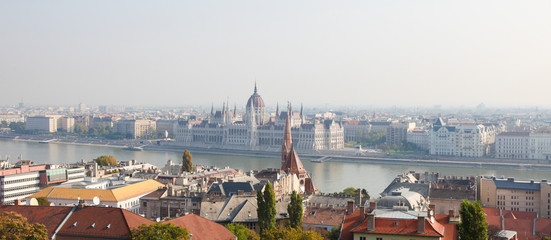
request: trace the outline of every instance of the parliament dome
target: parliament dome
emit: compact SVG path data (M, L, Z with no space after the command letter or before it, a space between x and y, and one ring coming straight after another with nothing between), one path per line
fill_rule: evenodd
M257 88L255 83L255 87L254 92L248 100L247 103L246 107L249 108L252 106L255 108L264 108L265 106L264 102L260 95L257 92Z

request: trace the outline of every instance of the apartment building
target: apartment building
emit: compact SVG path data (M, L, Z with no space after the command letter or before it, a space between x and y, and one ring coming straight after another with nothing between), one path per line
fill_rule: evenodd
M84 167L74 168L54 168L50 165L38 165L34 166L26 165L20 165L18 167L0 170L0 204L12 204L17 200L21 200L39 191L41 187L47 186L51 184L70 182L76 182L84 180L85 172Z
M113 131L119 133L132 135L131 136L136 139L152 135L156 129L156 122L151 120L120 120L115 122L113 127Z
M551 184L546 180L542 180L538 183L533 180L525 181L518 181L513 178L499 179L494 177L490 178L479 178L479 199L484 207L497 208L504 210L534 212L538 213L540 217L547 218L551 218Z
M494 125L486 126L481 124L471 123L461 123L457 122L450 124L446 124L440 117L432 126L430 134L430 155L443 155L463 157L483 157L491 154L491 147L495 142L496 129Z
M57 120L55 117L45 116L35 116L33 117L27 117L26 120L26 130L37 131L52 132L56 132L57 130Z
M496 158L517 159L527 159L531 158L530 145L530 132L505 132L497 135L496 138L496 144L495 149L496 151L495 156Z

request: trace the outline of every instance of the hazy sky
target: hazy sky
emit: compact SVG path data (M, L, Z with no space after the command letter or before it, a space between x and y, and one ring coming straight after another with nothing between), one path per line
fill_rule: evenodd
M83 102L89 105L162 105L221 104L228 96L230 103L243 107L251 94L256 79L261 96L268 105L290 101L307 105L431 106L437 104L444 106L475 106L482 102L489 106L551 106L551 1L479 1L410 1L319 1L120 1L6 1L0 1L0 105L16 104L23 97L25 104L46 104L73 105Z

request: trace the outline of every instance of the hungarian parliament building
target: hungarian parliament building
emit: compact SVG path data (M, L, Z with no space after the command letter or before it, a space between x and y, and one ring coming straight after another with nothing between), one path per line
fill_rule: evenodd
M246 112L242 118L238 117L235 109L231 112L228 104L224 104L223 110L217 111L211 110L209 118L204 120L191 120L181 121L176 125L175 144L184 146L207 147L230 149L269 151L279 151L283 140L285 124L288 114L292 131L293 144L295 148L312 152L323 150L339 150L344 148L344 130L342 124L332 119L317 119L307 122L301 105L300 112L293 112L289 104L286 111L279 112L278 106L274 117L267 113L265 105L255 86L254 92L248 100L246 106Z

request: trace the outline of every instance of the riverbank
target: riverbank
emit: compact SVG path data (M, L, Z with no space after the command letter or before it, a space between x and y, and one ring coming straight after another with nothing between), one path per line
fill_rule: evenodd
M547 171L551 170L551 164L526 163L514 162L503 162L473 161L470 159L457 160L437 159L419 159L397 158L384 158L361 156L346 156L338 155L316 154L299 154L301 158L310 160L313 164L318 163L317 159L326 159L320 162L344 162L367 163L387 164L398 165L423 166L461 167L464 168L494 168L522 170L536 170ZM279 156L279 152L254 151L236 150L232 150L216 148L208 148L176 146L168 146L154 145L146 147L146 150L161 151L161 150L182 151L186 149L195 152L199 152L212 154L225 155L264 157L275 157Z
M478 159L437 156L406 155L402 154L369 153L369 156L350 156L356 152L350 151L338 151L313 153L299 152L300 157L304 160L309 160L314 164L326 162L343 162L366 163L418 166L437 166L450 167L473 168L494 168L522 170L538 170L547 171L551 170L551 164L538 163L536 160L527 160L523 161L515 160L509 160L490 158L482 158ZM73 137L69 139L56 139L45 144L63 144L117 148L121 149L131 145L144 144L143 151L161 151L182 152L187 149L193 152L221 155L243 156L252 157L270 158L279 157L280 153L275 151L262 151L231 149L208 147L165 145L159 145L154 142L133 140L82 139ZM38 136L22 136L24 137L16 136L10 138L0 137L0 139L16 141L37 142L42 142L54 139L54 137ZM431 159L424 159L421 157L426 157Z

